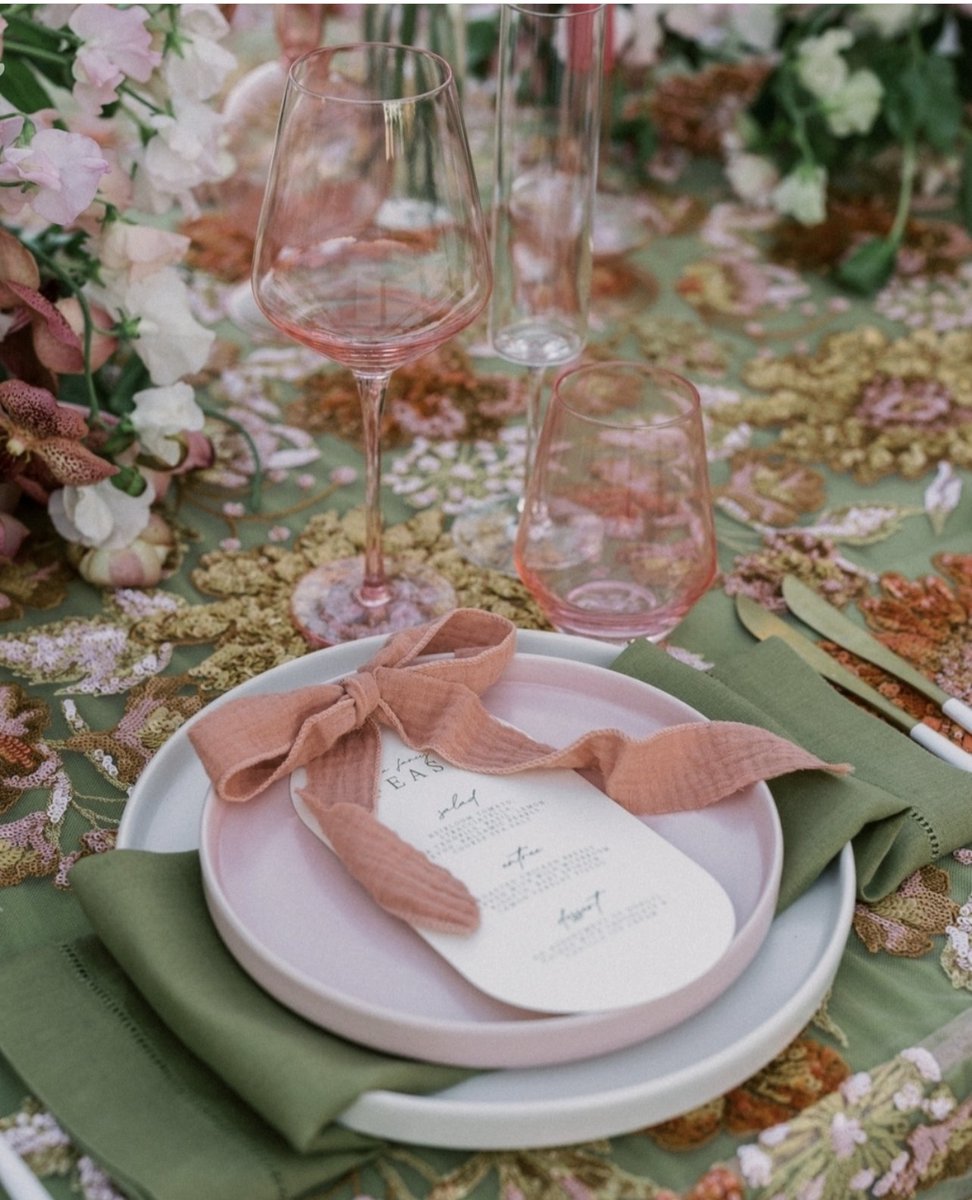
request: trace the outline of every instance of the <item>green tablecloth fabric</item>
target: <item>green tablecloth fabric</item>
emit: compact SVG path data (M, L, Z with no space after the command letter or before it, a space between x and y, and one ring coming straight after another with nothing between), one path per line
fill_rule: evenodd
M196 854L120 850L82 860L73 870L72 882L95 934L29 950L9 960L0 974L0 1050L34 1093L55 1113L77 1142L133 1194L148 1200L181 1200L192 1194L212 1200L284 1200L325 1184L374 1154L379 1143L344 1130L332 1121L361 1091L379 1088L422 1092L447 1086L464 1072L378 1054L325 1033L287 1011L249 980L223 946L206 913ZM644 643L623 651L616 667L674 693L713 718L743 720L772 727L829 758L854 761L855 775L837 779L816 771L773 782L787 841L783 904L797 896L852 837L863 889L872 896L890 888L917 866L972 838L972 778L939 762L904 737L837 696L782 644L770 642L728 658L712 674L697 671Z

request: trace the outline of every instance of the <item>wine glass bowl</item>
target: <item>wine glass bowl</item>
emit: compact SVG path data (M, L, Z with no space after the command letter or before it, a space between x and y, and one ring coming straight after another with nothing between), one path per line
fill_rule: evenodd
M398 564L386 570L381 547L379 427L389 378L394 370L417 359L465 329L485 307L491 288L491 269L476 182L451 69L438 55L414 48L375 42L316 49L292 63L283 102L255 246L252 282L256 302L272 324L293 339L354 372L361 398L365 457L366 546L363 559L325 564L299 583L293 601L294 616L312 643L323 644L388 631L436 617L455 604L451 585L426 568Z
M632 362L609 362L578 367L563 374L555 385L528 486L514 552L517 571L553 625L561 631L622 643L641 636L656 642L670 633L709 586L716 572L716 547L704 433L698 394L690 382L668 371Z

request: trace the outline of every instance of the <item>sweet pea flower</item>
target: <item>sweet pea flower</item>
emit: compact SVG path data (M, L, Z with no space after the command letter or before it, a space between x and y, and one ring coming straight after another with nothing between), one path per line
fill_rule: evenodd
M823 221L826 213L826 195L827 173L825 168L811 164L803 164L784 178L771 194L772 204L781 215L790 215L804 225L814 225Z
M26 147L6 146L0 164L0 183L20 183L36 186L37 191L27 192L27 201L34 213L53 224L70 225L89 204L97 191L100 179L110 169L96 142L87 136L56 129L39 129Z
M184 376L200 370L206 362L216 334L199 324L192 315L188 289L175 268L167 267L129 285L124 294L124 309L127 314L138 319L137 335L132 345L147 368L153 383L159 385L173 384Z
M205 420L203 412L195 401L193 389L183 381L168 386L145 389L132 396L135 406L130 418L143 450L156 459L170 467L178 465L183 454L183 445L179 439L180 434L202 430Z
M135 205L144 211L162 213L170 210L174 202L179 203L187 217L198 216L199 208L191 190L203 183L228 177L235 163L222 144L223 116L199 102L175 97L173 116L158 114L151 117L148 123L155 133L146 146L135 176Z
M48 512L57 533L67 541L91 548L117 549L130 545L147 526L155 493L150 485L138 496L129 495L107 481L81 487L68 486L52 493L48 503Z
M236 63L235 56L217 43L228 31L229 25L216 7L209 5L185 5L180 8L179 31L183 38L179 54L169 54L164 61L163 74L171 96L200 101L207 100L217 94Z
M84 4L76 7L68 21L68 26L82 41L75 58L73 72L76 84L72 94L82 108L95 112L116 100L118 87L128 77L145 83L162 60L160 52L152 49L152 35L145 26L150 14L140 4L129 8L98 4Z
M842 87L824 103L824 115L831 130L837 137L845 137L855 133L865 134L870 130L878 114L884 90L879 78L869 69L860 69L853 72Z
M827 100L844 86L848 77L848 67L840 52L853 44L853 35L847 29L830 29L818 37L808 38L802 41L797 50L796 69L799 80L810 93L820 99Z
M116 221L109 226L100 241L99 260L103 272L117 273L128 283L148 278L163 268L180 263L188 250L191 242L189 237L149 226Z

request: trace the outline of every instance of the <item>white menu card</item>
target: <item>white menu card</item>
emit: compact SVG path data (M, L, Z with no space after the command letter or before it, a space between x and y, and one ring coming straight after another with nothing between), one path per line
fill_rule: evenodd
M379 820L465 883L480 906L480 928L468 935L415 930L478 989L517 1007L551 1013L597 1011L645 1004L687 986L711 969L729 947L736 927L732 902L716 878L571 769L550 769L495 777L455 768L431 754L409 748L389 729L383 728ZM318 823L296 792L305 783L303 771L291 779L291 796L302 821L326 843Z

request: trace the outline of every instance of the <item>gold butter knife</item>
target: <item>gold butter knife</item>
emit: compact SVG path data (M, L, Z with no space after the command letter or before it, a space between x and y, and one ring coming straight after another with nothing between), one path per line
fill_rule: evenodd
M880 667L930 699L939 706L944 714L972 733L972 708L947 693L913 666L852 621L795 576L785 576L782 587L783 595L790 610L810 627L827 639L865 660Z
M821 676L862 700L903 731L914 741L944 761L972 773L972 756L948 739L893 704L876 689L872 687L783 620L746 596L737 594L735 602L737 614L744 626L760 640L775 636L784 641Z

